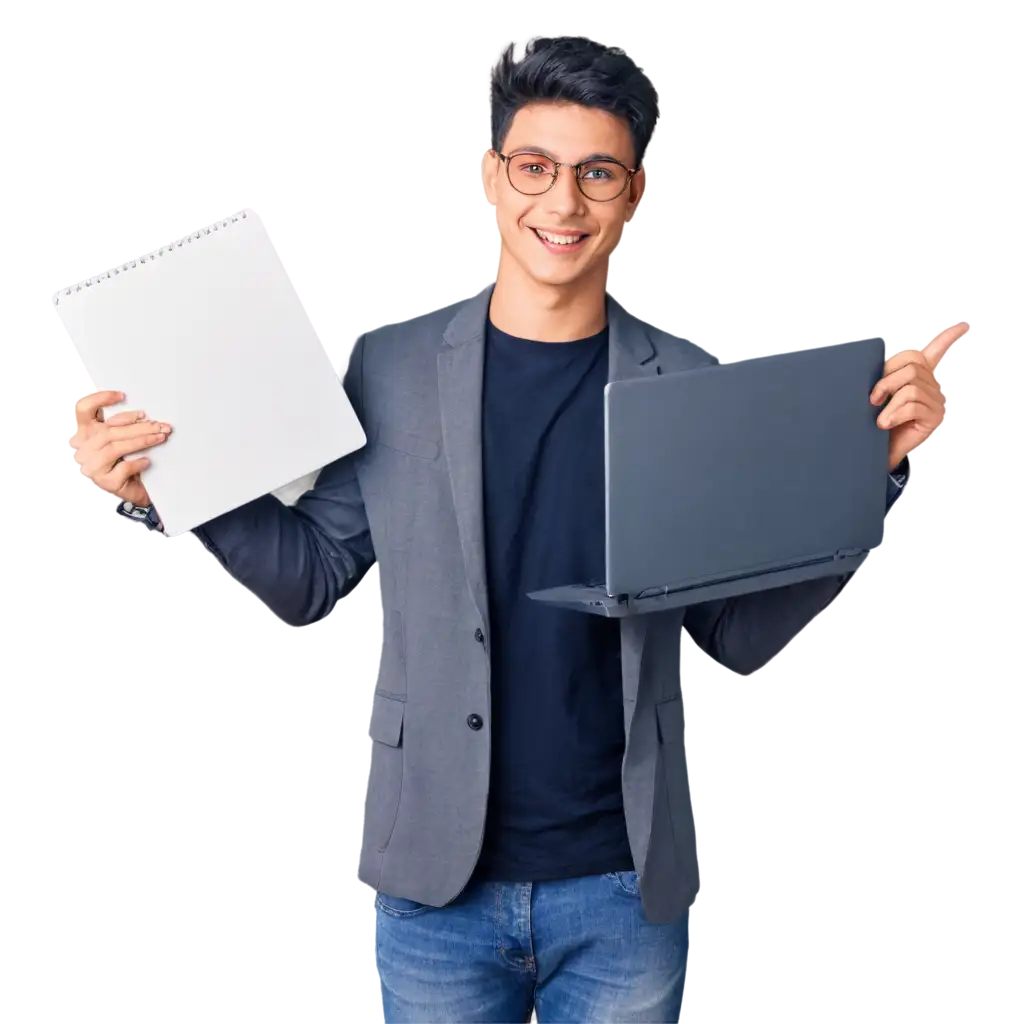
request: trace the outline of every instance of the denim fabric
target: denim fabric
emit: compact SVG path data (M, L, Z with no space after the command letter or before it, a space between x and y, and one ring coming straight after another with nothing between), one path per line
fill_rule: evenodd
M621 871L556 881L534 882L474 881L448 905L439 908L377 892L376 954L386 1022L528 1022L535 1008L538 1022L675 1022L679 1020L688 952L688 910L672 924L652 924L644 918L636 871Z

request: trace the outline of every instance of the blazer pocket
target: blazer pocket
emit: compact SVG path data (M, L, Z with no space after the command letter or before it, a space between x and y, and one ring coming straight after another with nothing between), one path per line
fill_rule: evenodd
M377 430L376 439L378 444L426 460L432 460L438 457L441 448L435 439L399 429L384 423L379 423Z
M658 731L658 737L661 744L679 743L683 741L684 731L684 723L682 701L681 696L676 696L660 702L656 706Z
M400 747L402 742L405 701L375 692L369 730L371 738L392 747Z
M368 849L383 852L388 846L397 821L404 779L403 726L405 702L378 692L374 694L369 734L373 740L364 816L364 843Z
M664 787L665 800L671 825L671 841L679 870L680 881L692 892L696 892L699 887L699 871L697 862L694 821L690 797L684 741L684 717L682 696L678 695L656 703L659 761L655 783ZM656 806L660 798L655 796Z

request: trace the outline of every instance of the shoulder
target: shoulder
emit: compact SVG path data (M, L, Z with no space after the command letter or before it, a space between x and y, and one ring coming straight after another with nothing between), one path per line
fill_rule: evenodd
M719 365L719 359L712 353L687 339L634 317L640 323L659 356L672 363L675 368L688 369L708 365Z
M403 313L396 318L378 322L372 327L357 327L344 338L340 359L343 364L354 358L359 362L360 376L387 376L393 378L407 372L416 372L425 368L432 368L443 341L445 330L456 314L469 300L470 296L457 296L444 302L435 303Z
M357 343L361 350L359 362L362 397L366 408L406 403L411 398L436 394L437 354L445 347L444 334L450 322L472 299L464 299L424 313L377 327L364 333Z
M378 365L393 365L396 360L400 360L416 352L436 352L441 345L445 329L451 320L468 300L464 299L404 320L386 324L366 332L364 336L365 359Z

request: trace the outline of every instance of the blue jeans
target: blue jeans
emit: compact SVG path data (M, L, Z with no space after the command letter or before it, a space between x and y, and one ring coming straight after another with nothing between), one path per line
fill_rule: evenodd
M651 924L643 915L636 871L623 871L564 880L527 883L477 881L470 884L451 904L437 908L382 893L377 893L376 957L382 991L385 1022L529 1022L535 1008L538 1022L679 1022L688 950L688 911L673 924Z

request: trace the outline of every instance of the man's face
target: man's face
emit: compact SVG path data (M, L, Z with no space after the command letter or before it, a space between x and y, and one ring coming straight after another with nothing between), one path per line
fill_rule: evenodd
M511 186L504 162L490 149L483 158L483 180L488 199L496 208L496 217L504 248L536 282L555 285L570 284L597 270L605 270L611 253L619 242L625 222L631 219L644 189L644 172L642 168L621 195L609 201L595 201L582 194L572 168L560 167L554 186L541 195L524 195ZM578 163L597 154L612 155L629 169L635 167L632 137L625 121L607 112L568 103L545 102L528 105L517 112L501 151L511 155L523 150L547 153L556 161ZM571 236L585 233L581 243L561 249L544 243L535 229Z

